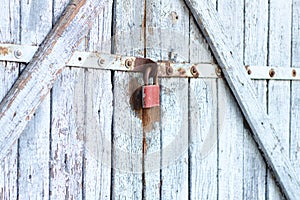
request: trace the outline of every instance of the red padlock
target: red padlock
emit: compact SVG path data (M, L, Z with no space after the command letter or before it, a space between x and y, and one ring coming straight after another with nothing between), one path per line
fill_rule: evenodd
M157 63L147 58L136 58L134 61L134 66L133 71L139 72L143 72L143 75L144 85L142 88L142 107L145 108L150 108L160 106L160 87L158 84L158 67ZM149 85L149 80L152 76L153 80L153 85Z
M144 85L142 89L142 101L143 108L150 108L160 106L160 89L159 85Z
M145 108L150 108L160 106L160 87L158 84L158 74L157 76L158 68L157 63L149 59L144 59L143 62L143 73L144 85L142 88L142 107ZM153 85L149 85L149 78L152 77L153 79Z

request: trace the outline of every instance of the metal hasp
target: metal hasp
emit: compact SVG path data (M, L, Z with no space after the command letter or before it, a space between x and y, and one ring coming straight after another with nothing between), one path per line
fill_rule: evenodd
M143 73L144 86L142 88L142 107L145 108L150 108L160 106L160 87L158 84L158 64L150 59L144 58L137 58L133 61L134 60L127 60L125 61L125 65L129 67L134 63L134 67L132 71L141 72ZM154 79L153 80L153 85L150 84L150 78Z
M30 61L37 50L39 48L36 46L25 45L7 44L0 44L0 60L3 61L7 61L18 62L27 63Z

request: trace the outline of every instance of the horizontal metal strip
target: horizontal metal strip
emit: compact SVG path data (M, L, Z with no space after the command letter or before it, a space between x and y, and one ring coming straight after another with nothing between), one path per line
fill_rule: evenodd
M0 61L7 61L18 62L27 63L30 61L37 50L39 48L36 46L24 45L6 44L0 44Z
M133 66L136 58L134 57L121 56L117 55L97 53L81 52L74 52L73 56L67 64L68 66L77 67L112 70L123 71L132 71L134 70ZM217 78L217 74L221 75L221 72L216 65L212 64L200 64L178 63L171 63L166 61L158 62L158 76L163 77L194 77Z
M133 71L133 63L136 58L134 57L100 53L90 52L83 52L75 51L67 66L75 67L99 69L122 71ZM203 63L199 64L183 63L172 63L165 61L157 61L159 67L158 74L159 77L174 77L215 78L222 77L221 69L215 64ZM273 80L300 80L300 68L280 67L258 66L246 66L245 69L251 79L266 80L270 79ZM29 63L38 48L37 46L9 44L0 44L0 61L7 61Z
M273 80L300 80L300 68L280 67L259 66L246 66L246 68L247 72L251 79L259 79L264 80L268 79Z

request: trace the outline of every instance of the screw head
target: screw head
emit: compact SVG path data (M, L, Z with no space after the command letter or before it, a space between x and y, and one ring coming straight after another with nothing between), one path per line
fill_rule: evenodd
M101 58L98 60L98 64L101 65L103 65L105 63L105 59Z
M134 62L130 59L126 59L125 64L126 69L127 68L131 68L131 67L133 63Z
M14 55L18 60L22 55L22 51L18 49L14 51Z
M275 71L272 67L269 72L269 75L270 77L274 77L275 75Z

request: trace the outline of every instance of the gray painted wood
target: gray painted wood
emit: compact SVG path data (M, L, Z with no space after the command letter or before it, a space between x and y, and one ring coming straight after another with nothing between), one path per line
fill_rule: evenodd
M217 199L218 191L218 175L217 162L218 157L217 140L218 140L217 125L218 120L217 117L217 79L191 79L189 86L189 189L189 199ZM195 63L202 62L206 62L210 63L213 62L213 57L210 51L207 43L202 34L198 29L192 17L190 17L190 62Z
M37 110L29 123L28 123L19 140L19 164L18 175L19 173L18 182L18 194L20 199L45 199L49 198L49 149L50 137L49 139L50 131L50 95L46 96L44 101ZM32 45L40 45L43 40L52 27L52 1L21 1L21 44ZM27 66L21 65L22 69Z
M290 66L291 50L291 23L292 0L284 0L278 1L270 0L270 11L269 34L268 65L286 66ZM270 117L273 124L275 124L275 130L279 133L278 137L279 137L282 145L284 146L286 155L289 155L290 115L290 81L274 81L270 80L268 86L268 113ZM273 180L272 176L269 171L268 178L268 197L271 199L283 199L280 191L279 191L275 181ZM277 15L281 15L280 19Z
M291 86L291 127L290 134L291 132L290 139L290 158L296 169L299 175L300 171L300 132L299 134L300 128L299 122L300 120L300 97L299 93L300 89L300 83L296 81L293 81ZM299 26L300 22L300 2L295 0L293 2L293 15L292 22L293 20L292 35L292 45L293 43L292 50L292 66L295 67L299 68L300 66L300 40L299 36L300 32Z
M219 174L218 185L219 193L218 191L219 198L230 199L242 199L243 197L243 171L243 149L244 133L243 117L241 111L240 111L236 102L228 89L228 85L222 80L218 80L218 127L219 133L218 156L219 163L218 164ZM233 56L239 57L243 58L243 37L244 21L243 23L244 4L243 0L236 1L228 0L223 1L218 1L217 10L226 30L227 39L235 47L232 51Z
M86 71L85 76L86 77L85 90L86 97L85 101L86 111L85 133L84 178L84 195L85 199L110 199L111 179L111 141L112 113L113 109L112 104L113 98L112 94L111 73L110 71L93 70L91 69Z
M253 135L260 148L264 153L265 157L276 176L278 182L287 198L294 199L300 196L300 184L295 172L287 156L281 141L268 116L264 113L262 113L263 107L257 100L253 86L247 74L240 70L243 66L242 59L239 57L233 57L233 48L231 43L226 36L223 25L220 21L213 7L210 3L206 2L201 3L201 5L194 1L185 0L192 12L199 26L207 39L214 54L218 62L222 69L226 79L239 105L253 132Z
M253 1L249 0L245 2L245 25L244 60L245 65L261 65L263 66L267 64L267 54L268 32L268 1ZM244 144L244 179L243 184L244 186L243 199L266 199L266 164L259 151L256 144L251 135L252 133L250 129L245 125ZM261 81L253 81L254 86L257 94L258 101L261 102L265 109L261 112L266 112L266 100L267 102L266 93L267 88L265 79Z
M85 126L85 120L84 116L85 106L83 102L85 102L84 73L84 69L65 68L57 82L55 84L52 91L53 98L52 103L51 152L51 160L50 175L51 179L50 184L50 192L51 198L57 199L68 198L73 199L71 198L82 199L83 176L82 172L83 164L83 156L84 146L83 141Z
M142 168L143 132L142 121L131 108L130 99L136 89L142 85L141 74L131 74L123 72L117 72L114 76L114 104L113 127L112 160L113 158L112 166L113 172L112 177L113 181L112 190L112 199L142 199L142 191L143 187L142 178Z
M217 98L217 81L214 79L201 80L191 79L189 89L189 109L190 113L189 120L190 133L189 142L189 172L190 195L190 199L217 199L218 192L217 167L218 152L217 137L217 105L218 107Z
M161 96L161 112L162 140L161 177L161 199L188 199L188 125L188 104L188 98L188 79L183 79L175 78L173 79L162 79L161 82L162 87Z
M111 179L111 163L112 125L113 99L111 77L111 71L97 70L89 69L85 71L85 93L86 97L85 102L86 106L85 123L85 137L84 170L84 183L83 187L85 199L110 199ZM100 13L98 17L94 19L93 26L88 36L88 48L90 51L94 51L110 53L111 49L111 35L112 13L112 1L109 1Z
M12 145L9 152L5 158L0 159L0 199L17 199L17 168L18 162L17 160L18 146L17 142ZM0 42L7 43L19 43L20 41L19 32L20 34L20 17L19 19L20 11L20 1L12 1L6 0L1 2L0 9L2 10L0 14L1 23L0 24ZM19 70L19 64L10 62L0 62L0 100L2 100L11 87L18 76Z
M73 50L69 48L77 45L78 41L85 35L82 33L88 32L90 19L97 15L98 11L103 5L102 0L96 1L90 1L88 0L84 2L75 1L65 11L63 16L59 22L49 34L33 60L29 64L18 80L11 89L0 105L0 125L1 129L0 142L0 150L1 148L0 158L3 158L10 147L18 138L24 129L27 123L33 115L38 106L44 99L47 95L57 77L61 72L64 66L64 62L70 58Z
M132 110L130 102L131 97L138 87L140 87L143 83L141 78L142 74L132 74L121 72L115 72L113 80L114 92L113 90L114 100L113 130L112 141L112 199L142 199L143 193L142 170L143 172L143 157L142 153L143 149L143 131L142 120L139 114ZM144 10L145 5L143 0L135 1L132 0L128 1L115 0L115 15L113 40L113 53L127 55L144 56L144 34L143 30Z
M188 87L187 80L180 80L176 78L174 79L160 79L161 89L161 106L160 110L161 126L161 144L158 143L159 138L155 139L156 142L152 143L152 149L161 147L161 179L159 182L159 172L153 173L155 177L151 177L151 173L146 174L146 184L150 185L150 190L155 189L155 196L151 195L148 197L152 199L160 196L161 199L188 199L188 106ZM155 1L149 0L146 7L147 13L146 30L146 56L159 60L169 60L176 62L188 61L189 57L189 12L183 2L179 0L172 1L166 0ZM156 127L155 133L159 134L159 127Z
M218 165L218 185L219 193L218 191L219 198L224 199L243 199L243 143L244 135L243 118L241 113L235 100L230 91L228 86L224 80L218 80L218 128L219 132L218 157L219 162Z

